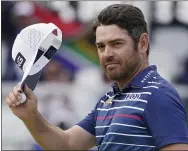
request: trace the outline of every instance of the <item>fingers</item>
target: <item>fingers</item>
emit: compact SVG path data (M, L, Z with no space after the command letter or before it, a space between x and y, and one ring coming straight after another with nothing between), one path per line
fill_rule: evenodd
M21 96L20 93L19 95L17 91L16 95L14 92L11 92L9 95L9 97L13 102L15 105L19 105L20 103Z
M24 90L23 90L27 97L32 100L36 98L35 97L33 92L25 83L24 88Z
M12 93L11 91L6 99L6 103L10 106L8 107L15 107L21 104L22 97L21 92L22 94L21 90L20 85L18 85L14 87ZM27 85L24 85L24 90L23 90L29 100L32 100L37 101L36 98L36 97L32 91L32 90L27 87Z
M23 90L25 94L30 95L31 95L32 91L31 88L30 90L26 84L24 86L24 90Z
M21 94L21 88L19 86L15 86L13 89L13 93L15 97L16 95L17 100L20 101L22 97Z
M10 107L14 107L18 105L20 105L20 101L21 97L20 90L19 86L15 86L13 89L13 92L10 92L7 98L6 97L6 102Z
M8 104L10 108L15 107L15 105L8 96L6 99L6 103Z
M15 86L13 89L13 93L16 94L21 91L21 89L19 85Z
M13 89L13 93L17 100L17 105L19 105L22 98L21 91L21 89L19 85L15 86Z
M11 105L14 107L20 104L19 98L18 100L17 98L19 97L12 92L10 92L9 95L10 96L8 96L12 103Z

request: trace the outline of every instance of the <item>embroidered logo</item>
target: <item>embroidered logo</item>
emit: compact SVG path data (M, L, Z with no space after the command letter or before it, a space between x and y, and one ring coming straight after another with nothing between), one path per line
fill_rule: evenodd
M105 105L107 105L111 103L113 99L113 96L112 98L108 98L108 99L105 103Z
M149 78L154 71L152 70L150 70L147 74L141 81L143 83Z
M15 61L22 70L23 68L23 66L26 60L23 55L19 52L16 57L15 60Z

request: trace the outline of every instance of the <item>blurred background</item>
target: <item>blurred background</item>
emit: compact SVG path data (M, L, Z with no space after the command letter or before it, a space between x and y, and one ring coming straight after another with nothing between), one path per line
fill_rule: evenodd
M14 40L17 34L26 26L36 23L47 23L52 22L58 26L63 32L63 43L58 52L48 65L44 69L39 83L34 91L38 98L39 109L43 116L51 123L64 129L68 129L86 116L91 110L102 95L111 89L110 85L112 82L107 79L100 67L95 46L94 44L95 40L91 28L92 21L103 8L111 4L118 3L125 3L132 4L139 7L143 12L147 21L150 35L151 46L149 59L151 64L156 64L158 68L158 72L173 84L178 91L185 105L186 111L188 115L188 16L188 1L151 1L86 1L46 1L34 2L24 1L20 2L12 1L1 1L1 9L2 59L2 150L40 150L40 148L33 139L23 124L18 118L14 116L5 103L5 98L12 89L22 78L22 72L14 63L11 56L11 51Z

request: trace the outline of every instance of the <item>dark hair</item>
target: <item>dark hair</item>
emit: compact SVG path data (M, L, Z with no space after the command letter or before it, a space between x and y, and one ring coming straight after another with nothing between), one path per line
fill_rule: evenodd
M94 34L96 34L96 30L98 26L103 25L110 25L115 24L119 26L119 27L127 30L129 35L133 38L134 42L134 47L137 48L139 39L142 34L144 33L148 33L147 28L147 24L144 18L144 16L141 10L138 8L132 5L126 4L113 4L103 9L95 20L94 20L92 28L93 28ZM149 48L148 46L147 55L149 55Z

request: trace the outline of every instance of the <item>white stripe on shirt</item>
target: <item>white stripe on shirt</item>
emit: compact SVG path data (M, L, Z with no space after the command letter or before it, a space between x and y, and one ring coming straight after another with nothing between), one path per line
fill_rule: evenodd
M141 129L148 129L146 127L142 127L138 126L125 124L117 123L112 123L112 124L104 126L97 126L94 128L102 128L109 127L113 125L116 125L129 127L133 127Z
M155 149L156 146L145 145L131 144L122 143L114 142L103 142L102 144L98 146L98 147L104 144L116 144L117 146L117 144L121 145L134 146L147 147L154 147Z
M158 89L160 87L154 86L147 86L142 88L154 88Z
M146 94L151 95L153 93L149 92L134 92L130 93L121 93L124 94L136 94L134 95L139 94Z
M149 82L151 81L148 82L148 83L152 84L150 83L155 84L161 84L161 83L153 81Z
M97 110L103 111L107 111L112 110L124 108L129 108L143 111L145 110L142 108L135 107L131 106L121 106L119 107L115 107L106 109L102 108L97 108Z
M147 100L139 99L135 98L137 99L131 99L117 100L112 100L115 102L122 102L131 101L135 101L147 103L148 101Z
M106 133L106 135L99 135L95 136L98 138L99 137L104 137L108 135L119 135L126 136L139 137L153 137L149 135L134 135L122 133L118 133L108 132L110 133Z

